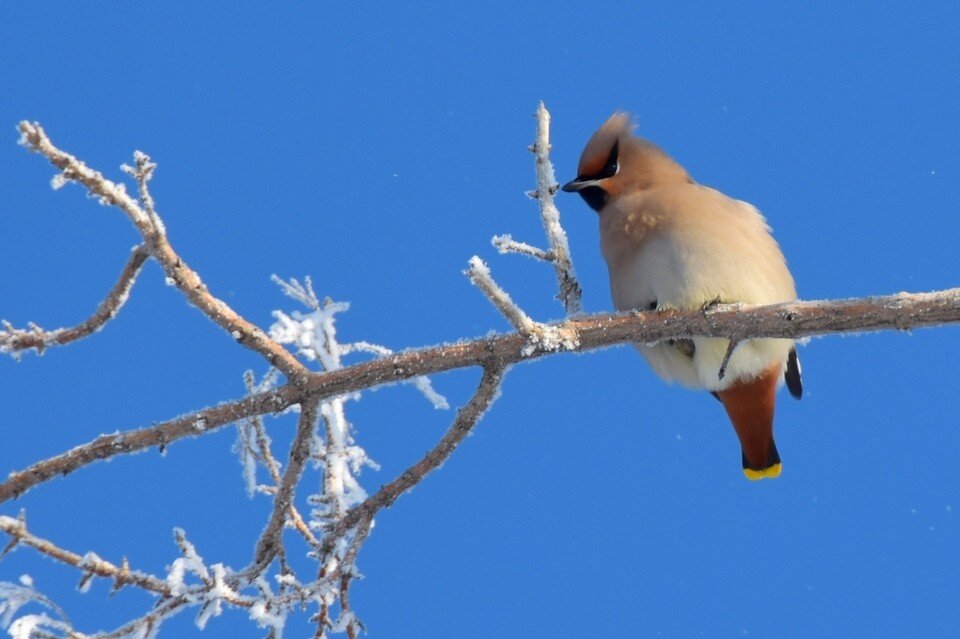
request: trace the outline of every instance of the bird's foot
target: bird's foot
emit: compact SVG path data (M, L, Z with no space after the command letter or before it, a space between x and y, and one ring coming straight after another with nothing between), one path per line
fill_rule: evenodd
M704 302L701 307L701 312L705 315L718 306L723 302L719 295L711 300Z

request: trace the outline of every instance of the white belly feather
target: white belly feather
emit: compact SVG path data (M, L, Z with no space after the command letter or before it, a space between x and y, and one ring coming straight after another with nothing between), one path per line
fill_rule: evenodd
M731 199L712 189L696 185L684 185L667 193L643 194L617 212L619 221L636 240L633 246L603 246L611 272L611 289L617 310L645 309L655 302L658 309L697 309L714 300L760 304L788 301L796 298L794 285L781 253L761 215L749 204ZM786 339L755 339L740 344L729 361L724 380L719 380L719 369L729 341L721 338L693 337L694 349L692 358L675 346L665 342L637 347L658 376L690 387L721 391L739 379L755 377L777 362L784 366L794 340ZM636 225L654 219L648 232L637 232Z

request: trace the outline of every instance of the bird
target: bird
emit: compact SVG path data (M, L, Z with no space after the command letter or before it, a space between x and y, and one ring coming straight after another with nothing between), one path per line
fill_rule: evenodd
M656 145L633 134L635 126L627 113L616 112L592 135L581 154L576 177L561 188L578 194L599 216L601 252L608 267L613 302L618 311L647 310L654 311L707 309L719 303L770 304L797 300L796 287L783 254L762 214L752 205L694 181L686 170ZM656 374L667 381L707 391L722 403L740 442L743 473L751 480L778 477L783 469L773 434L775 395L783 381L794 398L802 397L801 369L794 340L762 338L737 342L721 374L730 339L699 336L635 345Z

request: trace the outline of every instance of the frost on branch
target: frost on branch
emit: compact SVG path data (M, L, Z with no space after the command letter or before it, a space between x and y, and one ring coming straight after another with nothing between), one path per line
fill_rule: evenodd
M518 331L527 338L520 352L524 357L536 352L549 352L576 349L579 345L579 339L575 330L568 327L539 323L530 318L493 279L489 267L477 256L473 256L465 273L471 281Z
M343 367L342 358L351 353L368 353L382 358L393 354L392 350L383 346L364 341L340 344L336 339L335 314L349 310L349 302L335 302L328 298L321 302L313 289L311 280L308 276L302 284L293 278L286 282L274 275L273 281L279 285L284 294L301 303L309 309L309 313L294 311L289 315L281 311L274 311L275 322L269 331L271 338L279 343L295 345L298 354L310 361L319 361L323 370L330 371ZM449 405L446 399L434 390L429 379L423 375L409 380L437 409L448 409Z
M582 313L580 285L576 277L566 234L560 222L559 212L553 199L558 187L552 163L549 158L550 145L549 138L550 115L541 101L536 114L537 122L536 141L528 148L535 156L537 188L527 194L539 202L542 222L550 248L545 249L514 240L510 234L492 237L492 243L501 254L514 253L527 256L553 264L556 273L558 285L557 299L562 302L568 315L578 315ZM525 357L537 352L552 352L575 349L581 344L575 330L533 321L493 279L488 266L478 257L473 256L465 273L470 279L515 328L528 339L520 352Z
M558 285L557 299L562 302L568 315L582 314L581 290L573 265L566 233L560 222L559 212L554 202L554 195L559 187L555 177L554 168L549 156L551 146L549 138L550 128L550 115L542 101L536 111L537 129L535 142L528 148L535 156L537 188L527 194L539 202L542 223L550 248L546 250L523 242L517 242L509 235L493 236L492 243L500 253L516 253L551 263L555 269Z
M357 479L363 467L378 467L354 441L350 424L345 417L344 404L350 399L359 399L359 392L346 396L340 396L321 402L319 408L325 427L324 438L316 435L311 439L310 456L316 467L321 468L324 476L320 490L309 498L314 508L311 514L310 527L319 530L332 519L342 517L347 508L362 501L367 495ZM274 280L285 294L305 306L309 312L294 311L289 314L277 310L273 314L276 320L269 330L270 337L281 344L289 344L295 346L299 355L312 362L318 362L325 372L342 368L344 355L352 350L371 352L378 354L389 353L388 349L364 343L366 349L338 343L335 323L337 314L348 310L350 304L326 299L321 301L313 289L311 279L306 277L302 285L296 278L284 281L274 276ZM434 393L427 380L427 388Z
M178 528L173 531L176 541L181 550L182 557L176 559L170 566L166 580L172 594L177 595L184 595L188 589L185 580L188 573L192 573L204 583L209 583L210 579L209 571L193 545L187 539L183 530Z
M195 624L202 629L227 606L243 609L269 638L280 639L289 613L316 605L317 638L341 632L354 639L364 627L348 603L350 583L361 576L356 566L357 553L374 525L372 512L348 522L347 514L369 497L357 480L363 467L378 467L354 441L344 404L361 396L357 391L311 401L307 395L294 404L299 410L297 434L289 456L281 463L273 454L262 411L237 420L237 451L248 492L273 496L274 511L257 544L254 561L246 569L235 571L220 563L207 563L181 529L173 531L180 553L161 577L130 569L125 559L121 565L112 564L91 551L79 555L29 533L24 519L0 518L0 528L12 538L8 550L24 544L80 570L79 592L86 593L96 577L114 581L114 590L132 583L158 598L151 611L112 631L88 635L76 632L64 616L26 582L21 586L4 583L0 589L0 611L6 631L17 637L47 637L113 639L156 637L168 618L191 608L196 614ZM276 343L294 345L298 355L328 371L343 368L345 357L356 354L385 358L394 355L388 348L367 342L339 343L335 321L348 305L318 298L309 280L282 282L283 292L305 305L305 311L275 313L276 321L270 332ZM316 562L310 579L298 579L288 559L283 530L288 527L297 530L306 546L305 555ZM308 461L320 472L319 488L304 499L312 508L309 518L300 515L294 497ZM248 393L254 397L279 387L281 372L272 368L258 383L250 373L245 378ZM447 408L447 403L424 376L410 380L436 408ZM22 607L32 602L47 606L59 614L23 614ZM205 417L193 419L192 428L203 433L208 423ZM135 171L150 172L149 160L142 156Z
M213 577L213 586L208 590L207 598L196 620L196 624L201 630L205 628L207 623L211 616L219 616L222 611L222 605L225 600L236 599L238 595L226 582L226 568L220 563L212 565Z
M261 415L238 421L238 438L234 449L240 459L248 494L262 493L274 496L274 516L261 537L254 565L240 573L255 575L262 598L255 601L249 612L258 624L277 634L285 619L288 606L270 603L273 597L262 573L278 558L281 570L276 576L282 597L298 596L298 602L315 601L319 609L314 618L321 632L344 632L354 638L363 626L349 607L348 591L351 580L361 577L355 566L357 552L373 525L372 517L345 527L332 537L329 531L339 525L351 507L361 504L368 496L358 480L363 467L379 468L356 443L344 408L348 401L360 399L359 391L323 399L314 410L301 403L298 430L288 466L282 474L280 462L275 458ZM315 293L310 279L285 281L273 277L284 293L304 306L305 310L273 312L275 320L268 333L274 342L291 346L299 357L318 365L323 372L344 368L344 359L351 354L366 354L381 358L393 356L391 349L365 341L339 343L336 322L339 314L348 310L349 304L322 299ZM320 577L309 584L298 583L285 559L286 552L280 534L282 526L296 528L310 548L309 555L320 563ZM321 474L320 487L306 498L311 510L308 518L302 516L292 500L306 457ZM428 378L420 376L408 380L438 409L449 408L446 399L434 390ZM273 369L257 384L250 372L245 378L248 393L252 395L275 388L279 376ZM217 614L218 604L208 602L200 613L198 624ZM271 481L262 484L257 471L264 467ZM331 612L339 605L339 617Z
M36 637L44 637L53 636L54 632L65 633L70 632L71 628L70 625L62 621L53 619L47 615L42 613L22 616L12 623L7 629L7 631L12 639L32 639Z
M280 462L274 459L270 448L271 440L265 429L262 415L255 415L250 417L241 419L236 423L238 437L233 449L240 460L248 496L252 497L257 492L271 493L279 481ZM270 369L259 383L255 383L253 371L245 372L244 379L248 395L253 395L271 390L276 387L279 373L276 369ZM266 467L271 476L274 486L266 486L258 483L257 470L261 464Z
M66 616L58 607L34 588L32 578L27 575L21 575L19 584L7 582L0 582L0 629L6 630L13 639L28 639L34 635L35 630L61 631L69 629L69 623L65 621ZM17 613L25 606L32 603L38 604L57 613L64 620L56 620L43 613L37 614L29 614L16 617Z

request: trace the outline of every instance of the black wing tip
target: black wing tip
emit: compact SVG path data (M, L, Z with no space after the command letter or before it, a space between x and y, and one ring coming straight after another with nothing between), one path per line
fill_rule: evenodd
M798 400L802 399L803 390L801 376L801 368L795 348L792 348L789 353L784 377L788 390L793 397Z

